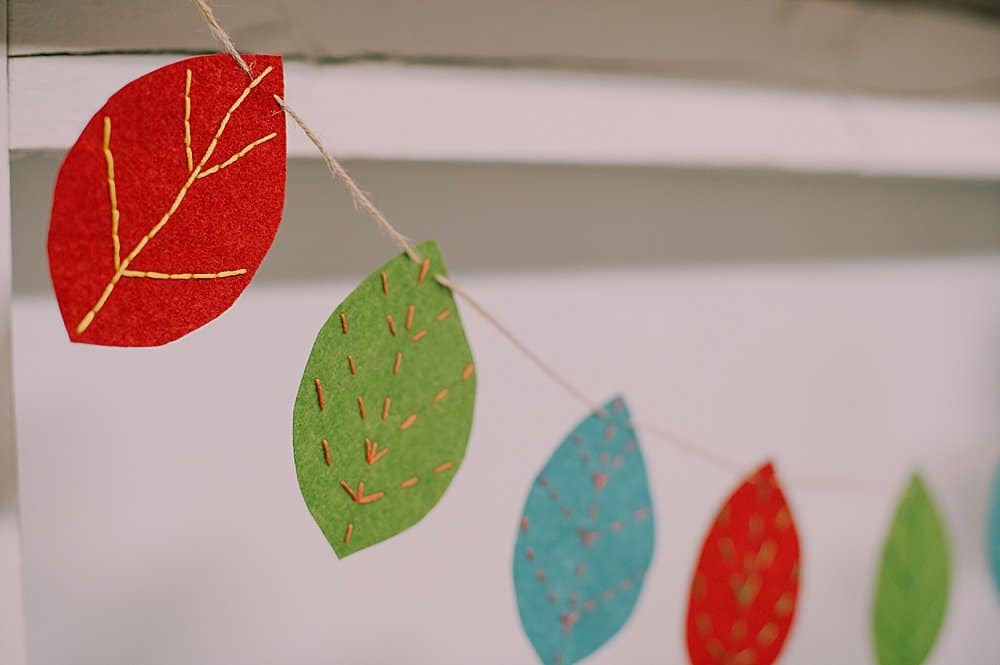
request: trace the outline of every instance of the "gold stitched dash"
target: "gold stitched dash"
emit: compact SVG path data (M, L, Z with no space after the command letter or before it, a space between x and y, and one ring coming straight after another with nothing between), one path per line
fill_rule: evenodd
M768 623L758 632L757 639L758 643L765 646L774 642L778 635L778 627L773 623Z
M353 355L348 355L348 362L350 371L352 375L356 375L356 368L354 360L352 356Z
M430 260L429 257L424 259L421 268L420 272L418 276L418 283L422 283L426 277L429 267Z
M464 370L462 374L462 379L465 380L469 379L472 375L474 371L474 365L471 363L469 363Z
M384 405L381 418L384 422L386 420L389 414L390 409L391 399L389 396L385 396Z
M215 273L166 273L155 271L142 271L126 269L121 271L121 276L131 278L144 278L166 280L200 280L224 278L242 275L247 273L247 269L242 269L222 271Z
M343 333L346 334L348 333L348 326L345 314L341 313L340 315L340 319L342 327Z
M113 152L110 147L111 125L111 117L105 116L104 121L103 149L107 170L107 180L111 207L112 239L115 270L119 268L121 263L120 252L121 247L118 231L120 216L117 203Z
M446 309L441 312L435 317L437 321L441 321L448 317L449 316L451 312L450 308Z
M323 438L322 445L324 454L325 462L327 466L331 466L331 456L329 448L329 444L327 440Z
M696 598L700 600L705 598L707 594L707 583L703 574L699 572L695 574L692 585L692 595Z
M405 430L414 424L417 419L417 414L413 413L408 416L402 423L400 426L400 430Z
M794 598L792 594L786 591L779 599L774 606L775 613L779 616L785 616L791 613L794 606Z
M436 395L433 400L434 402L438 402L445 398L449 394L449 389L445 388Z
M396 336L396 328L394 320L391 314L387 314L386 317L389 329L392 335Z
M353 532L353 523L348 523L345 534L344 539L344 543L349 543Z
M221 163L200 172L197 177L199 179L207 177L230 166L238 161L245 156L255 148L271 140L277 136L277 133L273 132L272 133L253 141L238 152L225 161Z
M747 622L743 619L738 619L732 623L730 630L730 636L735 641L741 641L745 638L747 631Z
M757 553L754 564L756 568L761 569L770 567L773 563L777 550L777 544L772 540L768 539L762 543Z
M383 293L387 295L389 291L387 274L383 271L381 274L381 278Z
M718 546L719 550L722 557L726 563L730 563L732 561L735 554L735 549L733 541L727 537L719 539Z
M359 395L357 399L358 406L361 419L364 420L366 415L365 407L363 397Z
M416 342L423 338L427 333L426 329L424 329L415 334L412 338L412 341Z
M412 477L402 482L399 488L407 488L411 487L417 483L419 479L418 477Z
M395 361L393 369L393 374L398 376L399 372L402 358L402 352L397 352Z
M184 118L185 134L185 145L188 169L188 173L192 172L194 168L191 141L191 135L190 118L191 106L190 93L192 78L192 73L190 69L186 69L185 99L185 114Z
M409 331L412 327L413 319L414 315L415 307L412 303L408 307L405 327Z
M775 518L775 525L780 529L786 529L791 523L791 517L787 507L782 507L778 512Z
M434 469L434 473L440 473L449 469L453 466L453 463L449 461L441 464Z
M314 377L315 388L316 392L318 401L319 409L322 410L325 408L325 401L321 381L319 377Z

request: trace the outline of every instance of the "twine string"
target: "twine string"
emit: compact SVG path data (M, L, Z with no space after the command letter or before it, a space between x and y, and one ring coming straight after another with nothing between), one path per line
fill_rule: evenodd
M325 147L315 133L289 104L278 95L274 95L275 101L290 118L298 125L320 153L335 180L340 180L346 187L350 193L356 208L360 208L369 215L392 240L413 262L420 263L422 258L409 242L408 238L401 233L393 226L341 164ZM204 0L194 0L200 5L205 5ZM229 49L231 41L222 43ZM234 48L230 54L236 53L235 57L239 57Z
M334 179L345 185L351 195L354 205L370 216L399 249L413 261L420 263L422 259L407 237L396 229L342 165L330 152L311 128L287 102L278 95L274 95L275 102L299 127L321 155ZM436 281L466 302L516 349L571 396L592 412L602 417L607 415L602 405L589 398L582 390L524 343L466 290L446 276L435 274ZM738 460L724 456L692 442L659 425L634 421L635 426L672 446L677 451L705 462L722 470L742 476L747 475L746 466ZM849 480L812 476L799 482L796 476L785 476L786 481L821 491L852 491L881 496L885 492L881 486L853 479ZM237 49L232 39L219 23L207 0L192 0L198 7L208 28L239 67L252 79L253 75L250 67Z

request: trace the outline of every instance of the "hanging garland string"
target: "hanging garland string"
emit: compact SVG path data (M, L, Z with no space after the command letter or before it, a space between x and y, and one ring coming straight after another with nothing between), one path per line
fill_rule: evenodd
M417 264L424 259L412 245L407 237L395 228L343 166L330 152L312 129L284 98L274 94L275 102L299 127L319 152L335 180L342 182L348 190L355 205L371 217L401 251ZM570 380L530 348L467 291L453 280L443 275L435 274L434 279L473 308L511 344L545 374L590 411L602 417L607 415L603 406L591 399ZM746 464L736 459L724 456L689 440L662 426L634 420L635 425L683 453L701 460L722 470L742 476ZM885 496L888 488L883 484L869 483L853 478L790 475L790 483L803 488L824 491L846 492ZM220 24L207 0L193 0L198 7L207 26L236 64L253 80L254 75L230 36Z

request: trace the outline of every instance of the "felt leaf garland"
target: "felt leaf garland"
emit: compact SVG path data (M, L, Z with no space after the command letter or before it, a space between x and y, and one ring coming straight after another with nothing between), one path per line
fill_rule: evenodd
M874 644L878 665L919 665L925 661L935 642L944 618L949 592L949 557L944 525L921 476L915 473L898 503L890 530L883 547L872 612Z
M608 402L602 414L591 414L562 442L531 486L520 522L513 560L513 576L522 625L543 664L568 665L582 660L606 643L627 621L637 601L653 553L654 535L652 508L645 466L624 400L619 397Z
M476 383L471 351L451 292L432 277L446 272L437 244L430 240L417 247L424 261L416 264L403 254L395 258L364 280L334 312L319 332L306 365L294 407L293 428L294 457L300 487L307 506L339 558L392 537L422 519L440 499L462 462L471 429Z
M115 346L153 346L170 342L207 323L231 306L250 281L269 248L280 223L284 197L286 156L284 118L272 95L283 95L282 60L274 56L245 56L255 76L252 80L225 54L191 58L154 71L124 86L93 116L63 162L56 184L48 241L50 271L64 323L72 341Z
M998 593L1000 593L1000 463L996 469L991 495L987 528L987 552L988 562L997 586Z
M800 573L800 549L795 523L772 466L769 462L747 478L731 495L718 513L704 541L692 582L686 622L687 648L692 665L769 665L777 659L791 629L797 604Z

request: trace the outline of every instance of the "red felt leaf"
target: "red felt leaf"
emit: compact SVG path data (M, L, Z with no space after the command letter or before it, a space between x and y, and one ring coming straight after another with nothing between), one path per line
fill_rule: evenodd
M207 323L227 309L244 290L269 249L280 222L284 198L286 155L284 118L272 95L283 95L283 66L279 56L245 56L255 77L249 78L226 54L187 59L152 72L124 86L93 116L64 160L56 185L48 241L50 271L64 323L72 341L115 346L150 346L168 343Z
M790 631L796 606L799 583L799 541L789 507L777 481L772 465L768 463L747 478L729 498L718 514L705 539L692 581L686 624L688 652L692 665L769 665L775 662Z

